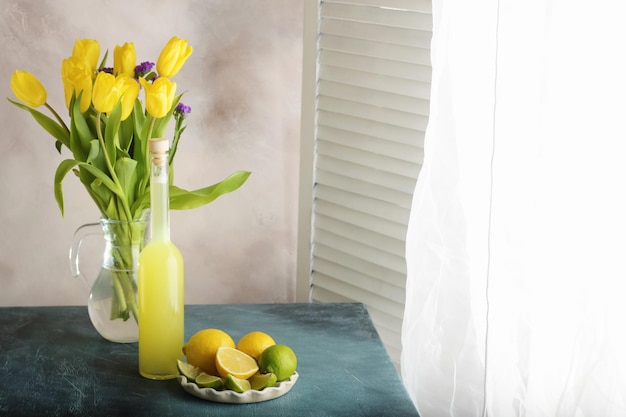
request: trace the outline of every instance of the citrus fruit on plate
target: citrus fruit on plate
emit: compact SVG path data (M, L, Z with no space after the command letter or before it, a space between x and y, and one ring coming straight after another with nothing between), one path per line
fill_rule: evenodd
M177 359L177 366L180 374L185 376L189 381L195 381L197 376L204 372L198 367L182 361Z
M193 335L183 347L183 351L189 364L196 366L206 373L212 375L217 375L215 360L216 354L219 348L225 346L232 348L236 347L234 341L226 332L219 329L211 329L213 328L199 331Z
M249 355L258 361L261 354L267 347L271 346L276 344L273 338L269 335L263 332L259 331L254 331L248 333L240 338L237 344L237 349Z
M195 383L201 388L213 388L217 390L224 388L224 383L223 379L217 376L211 375L201 372L196 378Z
M209 401L214 402L236 404L242 404L262 402L280 397L288 393L295 384L299 376L296 371L289 379L275 384L275 386L268 387L262 390L249 389L241 393L236 392L230 389L220 390L209 388L200 388L195 382L189 382L184 375L179 375L178 380L183 389L188 393L198 398Z
M255 359L243 352L234 348L228 347L220 347L217 351L215 362L218 374L223 378L227 378L229 374L237 378L246 380L257 372L259 368Z
M252 390L262 390L269 387L273 387L277 383L277 379L276 375L272 373L268 373L264 374L257 373L249 378L248 380L250 384Z
M274 373L279 381L287 380L296 370L297 366L297 358L293 350L289 346L283 345L273 345L263 351L259 359L259 369L261 373Z
M242 393L251 389L251 383L246 379L242 379L235 377L231 374L228 374L225 380L225 386L226 388L238 393Z

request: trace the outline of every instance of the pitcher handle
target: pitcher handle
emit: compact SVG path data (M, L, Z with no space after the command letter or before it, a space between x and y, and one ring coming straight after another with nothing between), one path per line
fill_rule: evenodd
M79 257L80 249L83 243L83 241L86 237L95 235L102 236L102 227L100 223L89 223L81 226L75 231L69 252L70 270L73 277L81 277L88 286L90 286L90 284L85 276L80 272L79 261Z

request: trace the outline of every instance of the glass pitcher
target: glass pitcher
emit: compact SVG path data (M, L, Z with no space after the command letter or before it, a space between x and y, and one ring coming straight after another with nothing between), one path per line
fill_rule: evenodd
M114 220L103 218L99 222L82 225L76 230L70 250L70 269L73 276L82 278L90 289L88 304L88 311L91 322L100 335L110 341L122 343L137 342L138 336L137 319L138 315L137 302L137 274L139 254L149 239L149 226L147 211L140 219L129 221ZM105 243L101 269L95 279L91 279L80 272L80 250L85 238L94 235L103 236Z

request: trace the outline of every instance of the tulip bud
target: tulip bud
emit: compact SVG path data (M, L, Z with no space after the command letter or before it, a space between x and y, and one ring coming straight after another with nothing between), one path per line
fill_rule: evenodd
M114 74L117 75L122 74L126 74L131 77L135 77L136 55L136 51L133 42L129 43L126 43L122 46L115 46L114 51Z
M100 72L96 78L93 88L92 97L94 108L98 111L105 113L110 113L121 100L122 108L121 120L125 120L129 117L133 110L135 101L139 93L140 88L136 80L123 73L117 77L105 72Z
M25 71L16 70L13 74L10 82L12 91L19 100L32 107L38 107L46 103L47 98L47 94L45 89L39 80L29 72Z
M160 77L172 77L180 70L193 50L186 40L176 37L172 37L162 51L157 62L157 71Z
M120 94L122 102L122 111L121 120L126 120L133 111L135 102L138 96L140 89L139 83L133 78L125 74L121 74L116 79L116 87Z
M165 116L171 108L175 97L176 87L176 83L172 82L168 79L164 77L158 77L152 84L148 83L145 79L141 78L140 81L146 92L146 109L151 116L155 118L160 118Z
M97 40L85 39L80 39L75 42L72 54L72 56L86 61L92 74L93 74L96 69L98 65L98 61L100 53L100 49L99 44Z
M73 96L77 97L82 93L80 105L80 109L83 114L88 110L91 103L92 81L92 72L87 62L83 59L75 57L71 57L64 60L62 64L62 79L64 86L66 105L68 109Z
M97 111L105 113L110 113L116 105L119 98L115 85L115 76L105 72L99 72L93 85L92 98L92 103Z

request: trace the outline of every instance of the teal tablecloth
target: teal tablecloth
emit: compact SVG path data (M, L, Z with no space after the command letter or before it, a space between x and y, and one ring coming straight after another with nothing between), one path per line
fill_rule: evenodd
M186 306L185 321L186 339L199 330L211 327L224 329L235 339L254 329L268 332L277 342L291 346L297 354L299 379L291 391L282 397L265 402L240 405L215 403L199 399L185 392L176 380L154 381L144 379L137 373L137 344L113 344L101 338L92 327L85 307L0 307L0 416L6 416L242 416L300 417L305 416L384 416L397 417L418 415L373 326L367 311L362 304L336 304L191 305Z

